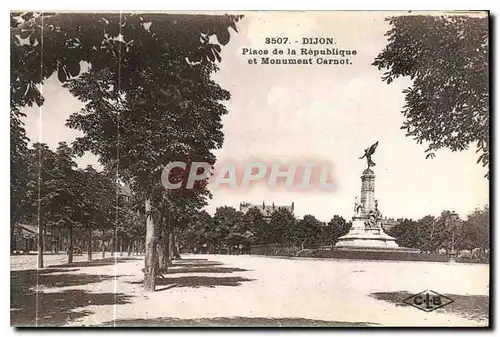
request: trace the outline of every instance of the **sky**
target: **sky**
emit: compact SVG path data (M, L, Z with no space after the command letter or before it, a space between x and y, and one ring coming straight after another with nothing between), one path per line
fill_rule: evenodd
M272 190L263 184L244 189L210 188L213 195L206 209L212 214L219 206L229 205L238 208L241 201L259 204L289 205L294 202L296 216L311 214L325 222L337 214L349 219L352 215L354 197L359 196L361 184L360 176L367 163L359 158L365 148L377 141L379 145L373 158L375 162L375 195L383 216L398 218L403 217L417 219L429 214L438 215L444 210L454 210L463 218L476 208L489 204L489 181L483 177L487 170L476 163L477 157L474 147L462 152L439 150L434 159L425 159L426 144L418 144L399 129L405 120L401 112L404 102L402 90L412 84L408 79L400 79L389 85L381 81L381 71L370 64L387 43L384 33L390 28L384 19L388 13L376 12L349 12L337 13L315 12L305 13L247 12L244 19L237 24L239 33L231 32L231 41L222 49L220 71L213 76L214 80L231 93L231 100L225 103L229 113L223 117L224 146L215 152L219 162L277 161L282 163L312 161L330 163L334 189L328 191L316 189L304 192L288 191L283 188ZM244 48L273 50L264 43L266 37L288 37L292 48L308 47L294 43L305 37L333 37L337 45L328 47L356 50L350 65L278 65L248 64L249 57L241 55ZM31 141L44 141L55 149L59 141L71 142L81 134L64 126L67 116L83 107L53 76L42 85L46 102L42 108L27 108L26 130ZM89 154L77 160L81 167L91 164L96 165L96 158Z

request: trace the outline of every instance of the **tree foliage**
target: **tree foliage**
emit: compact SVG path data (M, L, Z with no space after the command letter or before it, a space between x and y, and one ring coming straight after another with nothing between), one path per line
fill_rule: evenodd
M304 249L306 245L320 244L322 240L322 233L324 224L312 215L305 215L301 220L295 221L294 226L289 231L289 236L288 240L302 249Z
M396 242L399 246L403 247L414 248L421 248L421 245L420 245L422 238L419 234L420 234L420 228L419 223L413 220L409 219L404 219L391 229L390 233L396 238Z
M179 216L186 203L183 197L191 197L190 206L197 208L209 194L205 181L200 181L194 189L182 189L179 200L173 203L174 195L164 196L160 182L160 173L166 164L175 160L187 162L202 161L214 164L215 158L211 150L221 147L223 139L221 117L227 112L221 101L229 99L229 93L212 81L210 75L217 70L216 62L220 62L221 45L226 45L230 39L229 27L236 31L236 22L242 17L233 15L207 16L199 15L117 14L101 13L97 14L37 13L11 13L11 115L24 105L43 105L43 96L36 86L54 73L69 88L71 93L85 103L84 109L72 115L66 124L85 133L72 145L79 155L88 150L97 155L106 169L117 173L147 203L146 219L152 220L153 215L163 223L166 218L164 211L179 224L185 224L185 217ZM148 251L154 250L156 238L153 221L149 221ZM146 269L154 268L155 253L148 254ZM153 276L146 283L154 288ZM18 134L17 144L22 144L22 134ZM87 65L88 71L82 73L82 65ZM186 178L187 172L175 173ZM150 211L151 200L154 206Z
M327 224L323 229L323 244L326 245L333 246L338 240L338 238L348 233L352 225L351 221L348 223L343 217L338 215L334 215L333 217Z
M468 215L467 220L463 224L463 239L461 245L463 249L470 249L479 248L483 250L483 251L489 249L490 245L490 215L489 208L490 207L486 206L482 209L476 209L475 211Z
M455 213L448 211L443 211L439 217L426 216L417 221L409 219L404 219L391 229L388 234L396 238L396 242L401 246L420 249L423 252L431 252L436 253L443 251L450 253L465 250L469 250L480 249L484 251L489 249L489 208L485 207L482 211L478 209L468 215L467 220L463 221Z
M27 189L30 179L30 166L35 163L29 161L33 159L28 148L28 139L25 132L23 123L21 119L23 116L18 109L11 110L10 123L10 155L11 161L10 165L11 207L11 233L13 233L12 227L16 224L26 219L30 207L27 193Z
M388 44L374 60L373 65L385 71L381 79L389 84L399 77L409 77L412 81L412 85L403 91L405 95L405 105L402 112L406 119L402 126L408 136L412 137L420 144L424 142L428 143L427 158L434 156L434 151L443 148L448 148L455 152L467 149L471 143L476 143L479 154L478 162L486 166L489 162L489 100L488 67L488 20L487 16L431 15L393 16L387 19L392 28L385 34L388 38Z
M232 207L225 206L223 207L219 207L217 208L213 218L214 222L213 237L218 244L228 244L233 245L238 243L241 239L238 235L243 233L242 228L242 218L243 214Z
M60 142L56 151L52 151L45 143L34 143L28 157L29 169L27 183L23 190L24 195L23 202L25 204L24 213L25 220L38 225L41 232L67 229L72 236L73 230L90 230L108 228L113 228L115 223L117 207L116 202L116 188L114 176L103 172L97 172L91 166L84 170L77 169L73 150L64 142Z
M194 251L198 252L201 247L206 246L215 247L217 240L216 234L214 232L214 225L212 217L205 211L199 211L190 218L187 226L180 234L181 246L190 251Z
M147 13L85 13L81 14L69 13L40 13L30 12L24 13L12 12L11 17L11 107L20 107L34 104L43 105L43 98L36 85L56 73L60 81L64 82L79 75L81 71L81 62L89 63L94 71L108 70L114 74L114 88L135 86L137 73L151 61L158 62L169 58L171 54L164 51L167 47L193 62L212 62L220 59L220 45L228 44L230 35L228 28L236 29L236 23L242 16L228 15L213 16L203 15L170 15ZM218 44L210 40L210 36L217 36Z
M262 214L258 208L252 207L244 214L242 219L243 225L246 231L250 231L252 234L251 238L253 244L264 244L266 239L266 231L269 230L269 224L265 220Z
M230 36L229 27L236 31L236 23L242 16L226 15L219 16L98 13L91 14L45 13L11 13L11 122L18 126L12 130L15 147L22 147L24 139L19 116L21 106L43 105L43 97L36 86L56 72L60 81L66 83L76 97L87 103L84 110L70 118L68 125L83 131L86 135L74 145L76 152L91 151L100 157L101 163L133 178L132 183L139 184L143 193L157 183L161 166L160 157L165 162L175 156L192 156L192 160L204 160L213 163L215 159L203 149L221 147L222 139L220 116L227 111L218 101L229 99L229 93L210 80L210 74L216 70L215 62L220 60L221 45L227 44ZM88 64L89 72L83 72L83 64ZM13 162L16 167L24 162L20 159ZM178 129L182 124L190 130ZM202 118L207 122L199 123Z
M291 233L292 229L296 227L297 220L293 214L289 210L284 208L278 207L271 215L269 222L269 229L266 233L265 239L266 243L281 243L290 244L292 240Z

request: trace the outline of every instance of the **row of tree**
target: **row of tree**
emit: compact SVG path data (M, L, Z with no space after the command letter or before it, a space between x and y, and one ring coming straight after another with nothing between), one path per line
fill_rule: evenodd
M482 209L477 209L468 215L466 220L459 219L457 215L449 211L443 211L439 217L430 216L426 216L417 221L409 219L404 219L391 229L388 234L398 239L397 243L401 246L419 249L424 252L438 252L443 251L447 253L454 253L465 250L473 251L474 249L478 249L484 252L488 250L490 245L489 235L490 235L489 227L490 223L489 208L490 207L486 206Z
M335 244L339 236L346 235L352 225L342 217L336 215L327 223L322 222L312 215L306 215L301 219L297 219L288 209L280 208L273 212L269 219L264 218L258 208L251 208L244 214L231 207L225 206L218 208L213 216L204 211L198 212L182 233L180 239L184 249L191 251L202 250L204 246L208 252L217 252L222 247L227 247L243 245L246 249L251 245L280 244L299 247L301 249L312 246L316 247L326 245L330 246Z
M141 201L136 210L144 216L146 226L144 284L145 290L154 290L158 268L165 268L168 263L161 255L171 251L170 237L176 226L182 227L191 213L201 208L209 195L206 181L199 182L194 189L166 193L160 182L161 171L172 161L216 163L212 150L222 147L223 138L221 117L228 112L222 102L229 99L230 94L211 79L211 74L218 70L217 63L221 61L221 47L229 42L231 29L236 31L236 23L242 16L175 15L106 13L84 14L30 13L11 13L11 144L12 172L30 171L25 162L17 153L27 152L27 140L22 122L22 107L43 104L44 99L38 85L54 74L73 95L84 103L84 109L71 113L66 125L83 133L71 146L77 156L89 151L96 155L106 172L112 172L132 190L134 198ZM13 178L13 203L23 196L22 174ZM184 180L187 172L171 172L170 180ZM39 228L41 233L45 220L41 220ZM81 66L82 62L88 65L83 72ZM39 210L43 200L38 197ZM20 220L12 217L13 224ZM39 196L46 195L39 189Z
M74 157L74 152L65 142L61 142L54 152L45 143L36 143L24 153L22 159L26 165L23 179L25 183L17 192L17 197L13 206L13 217L17 220L11 224L29 223L38 225L38 266L43 268L43 252L49 247L44 247L44 237L48 234L59 239L61 233L67 234L68 263L73 261L73 245L75 238L87 243L88 259L92 259L93 238L99 236L103 242L107 237L111 237L116 245L119 237L121 245L126 245L130 251L132 242L144 236L144 227L140 222L140 214L134 208L132 195L127 193L116 180L116 173L105 171L97 171L91 165L84 169L78 169ZM11 235L15 236L15 231L11 227ZM15 242L15 238L11 237L11 242Z
M188 251L201 250L205 247L208 252L217 252L222 247L259 245L278 244L295 247L300 250L311 247L334 246L339 237L348 233L352 223L346 221L343 217L336 215L327 223L320 221L312 215L307 215L299 219L286 209L278 208L267 220L257 208L252 208L244 214L231 207L218 207L213 216L204 211L198 212L184 229L180 236L181 245ZM454 253L459 251L479 249L483 252L489 250L489 209L486 205L485 209L478 209L468 215L467 220L462 220L453 212L445 211L438 217L428 215L417 221L410 219L401 219L395 226L388 230L388 234L396 238L398 244L403 247L415 248L424 253Z

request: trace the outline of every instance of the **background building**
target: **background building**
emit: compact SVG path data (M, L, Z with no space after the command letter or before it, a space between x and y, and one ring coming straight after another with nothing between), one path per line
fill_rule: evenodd
M250 209L255 207L256 208L260 211L266 221L269 221L271 216L274 211L280 208L283 208L287 210L293 214L294 210L294 202L289 206L281 206L283 205L277 206L274 203L274 202L270 205L266 205L264 200L262 204L251 204L247 202L244 202L240 203L240 212L241 212L245 214Z

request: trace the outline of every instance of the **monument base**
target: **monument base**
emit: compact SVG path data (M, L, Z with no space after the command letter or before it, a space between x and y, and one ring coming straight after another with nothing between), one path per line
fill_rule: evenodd
M357 233L350 233L340 238L335 247L348 247L371 248L399 248L394 239L381 231L381 234L373 234L369 232L365 233L355 234Z
M386 234L382 228L366 228L365 223L368 219L361 217L353 217L353 224L349 233L339 238L335 247L342 248L342 247L355 248L379 248L396 249L400 247L395 243L396 239Z
M315 257L322 258L327 258L345 260L378 260L401 261L414 261L437 262L447 262L448 260L447 255L429 254L420 254L420 251L416 249L400 247L393 248L383 247L339 247L324 247L316 251Z

